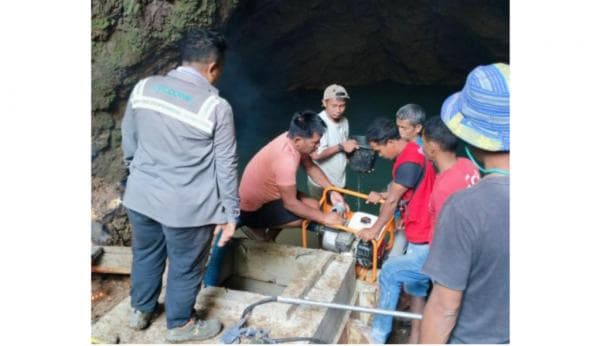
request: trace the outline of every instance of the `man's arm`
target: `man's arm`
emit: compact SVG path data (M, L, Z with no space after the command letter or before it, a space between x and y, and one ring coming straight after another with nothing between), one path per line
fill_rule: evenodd
M463 210L459 204L454 203L453 195L446 201L438 218L437 227L434 240L431 245L427 259L421 271L432 279L434 283L432 292L428 302L425 307L423 319L421 325L420 343L445 343L448 339L456 325L462 303L463 292L467 289L472 265L473 253L475 249L473 223L463 215Z
M335 146L330 146L320 152L318 151L313 152L310 156L313 160L318 161L324 160L334 155L343 151L343 147L342 149L339 145L333 145Z
M309 156L303 155L301 161L304 168L307 174L311 179L322 187L326 187L332 185L325 174L320 167L315 164Z
M388 186L387 196L385 202L381 208L377 222L372 227L364 229L358 234L361 239L366 240L371 240L375 238L380 230L393 216L399 201L408 189L415 188L422 173L423 168L419 165L411 162L407 162L398 166L395 172L395 178ZM377 194L370 194L369 202L376 200Z
M392 218L400 200L408 188L402 185L392 182L388 188L387 197L381 209L377 220L373 226L369 228L364 229L359 232L359 237L364 240L371 240L375 238L383 226Z
M238 159L232 109L225 101L221 101L222 103L216 109L216 125L214 135L214 147L217 183L222 203L224 205L228 224L235 224L239 215L239 203L237 173L237 163Z
M325 188L332 185L325 174L318 165L315 164L309 156L303 155L301 161L302 159L302 164L307 174L318 184L322 187ZM335 191L331 191L330 196L331 201L333 204L340 203L345 203L342 195Z
M134 111L131 105L131 102L128 102L125 113L123 118L121 127L122 137L122 147L124 162L127 169L130 164L133 159L135 152L137 148L137 133L135 128Z
M324 160L338 153L350 153L359 147L356 140L349 140L342 143L327 147L327 148L321 151L318 150L309 155L313 160L318 161Z
M319 210L312 207L304 203L297 198L297 189L296 185L285 186L277 185L282 198L284 208L296 215L302 218L312 220L322 224L324 224L328 221L325 214Z
M451 333L456 324L457 318L460 310L463 292L445 287L435 282L430 297L425 305L423 317L421 324L419 344L446 344Z

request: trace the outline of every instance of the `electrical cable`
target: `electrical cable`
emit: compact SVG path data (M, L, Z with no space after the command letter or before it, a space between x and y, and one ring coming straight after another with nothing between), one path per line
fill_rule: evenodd
M271 302L275 302L277 301L277 297L271 296L251 304L246 307L242 313L242 314L241 318L244 319L248 313L249 314L252 310L253 308L259 305L260 305Z
M249 315L256 306L272 302L277 302L277 297L271 296L251 304L246 307L242 313L240 321L237 326L241 327L248 320ZM306 341L317 344L327 344L324 341L317 338L311 337L290 337L288 338L281 338L277 339L267 338L266 337L264 341L271 343L286 343L293 342Z

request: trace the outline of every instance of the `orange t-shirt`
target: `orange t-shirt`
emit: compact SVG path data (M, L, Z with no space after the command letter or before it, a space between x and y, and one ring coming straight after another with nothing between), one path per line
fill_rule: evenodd
M287 136L287 132L284 132L261 149L250 161L245 168L241 179L239 191L240 199L240 209L246 211L255 211L267 202L282 199L277 186L287 186L296 185L296 173L301 161L301 155L294 147L291 141Z

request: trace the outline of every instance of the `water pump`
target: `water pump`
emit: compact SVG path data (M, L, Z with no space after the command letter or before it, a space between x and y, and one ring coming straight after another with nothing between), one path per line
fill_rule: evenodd
M380 266L385 251L390 249L393 244L394 232L394 226L393 219L387 222L376 237L376 238L368 242L361 241L356 235L361 230L372 226L377 221L377 216L358 211L345 210L343 205L331 205L327 198L328 192L333 190L342 194L364 199L368 199L367 195L352 191L335 187L329 187L324 190L320 203L321 208L323 212L337 212L345 218L346 222L342 225L327 226L311 221L304 220L302 227L302 236L303 246L307 248L307 232L314 232L322 234L322 248L339 253L352 251L357 263L357 274L358 278L374 283L377 278L377 270Z

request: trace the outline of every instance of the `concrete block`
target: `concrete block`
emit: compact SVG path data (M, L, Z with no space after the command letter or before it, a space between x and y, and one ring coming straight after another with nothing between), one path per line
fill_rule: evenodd
M237 323L243 311L248 305L263 299L280 290L282 296L348 304L352 304L355 293L356 283L353 258L326 251L277 244L245 240L237 242L234 252L231 279L240 289L233 289L225 287L213 287L202 289L197 297L196 309L202 318L217 318L223 322L225 329ZM269 303L255 307L248 320L248 326L270 329L270 337L275 338L304 336L318 338L329 343L337 341L349 316L347 311L315 307L301 306L279 303ZM109 342L149 344L165 342L166 324L165 313L159 314L148 329L141 331L130 330L127 325L130 308L130 302L128 297L92 325L92 336L99 340ZM218 336L204 343L220 343ZM164 289L158 301L164 301Z

